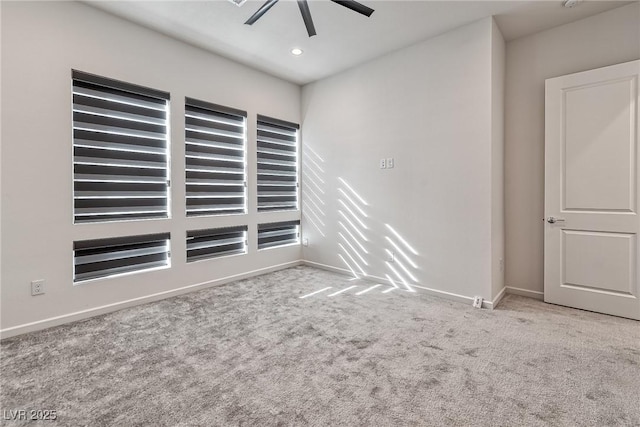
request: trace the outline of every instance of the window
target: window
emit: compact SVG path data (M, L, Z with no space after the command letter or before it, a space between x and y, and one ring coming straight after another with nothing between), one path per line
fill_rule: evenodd
M259 115L257 123L257 154L258 176L258 211L298 210L298 161L297 150L299 125Z
M127 220L168 217L168 188L169 184L167 123L169 94L164 92L92 75L73 70L73 155L74 177L74 223Z
M187 231L187 262L197 261L197 260L213 258L230 255L242 254L246 253L247 243L247 226L234 227L214 229Z
M227 214L246 213L246 157L245 153L246 129L246 112L193 99L186 97L185 108L186 204L187 216Z
M262 249L299 243L300 231L300 220L292 221L272 223L260 224L258 226L258 249Z
M157 268L168 267L170 263L170 250L169 233L113 238L74 242L74 283L121 274L144 271Z

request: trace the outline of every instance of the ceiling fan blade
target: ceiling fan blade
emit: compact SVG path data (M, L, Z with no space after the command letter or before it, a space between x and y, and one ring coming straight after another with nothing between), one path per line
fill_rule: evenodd
M299 6L309 37L316 35L316 31L314 25L307 0L298 0L297 2Z
M280 0L267 0L260 8L260 9L251 16L245 23L245 24L252 25L259 19L272 7Z
M374 10L356 1L352 0L331 0L334 2L352 10L368 17L370 17Z

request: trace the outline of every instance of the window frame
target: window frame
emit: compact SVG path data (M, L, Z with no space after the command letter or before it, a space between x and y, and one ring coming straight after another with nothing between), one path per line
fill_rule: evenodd
M171 268L171 236L169 232L128 236L122 236L106 238L73 241L73 286L81 285L99 280L115 278L141 273ZM153 254L139 255L134 255L127 257L118 257L114 255L119 251L113 251L111 257L108 252L100 252L100 248L110 248L150 244L163 241L164 239L165 257L166 264L151 266L147 268L134 269L134 268L120 272L104 274L95 274L94 276L82 279L78 279L77 265L93 264L91 262L77 263L78 259L84 257L105 258L102 260L92 262L107 262L117 259L125 260L143 256L148 256ZM123 249L118 252L122 253L128 251L142 251L143 249L135 249ZM92 254L78 255L79 251L95 252ZM95 270L98 271L104 271L113 270L113 268L105 270ZM162 245L155 245L158 249ZM138 264L132 264L129 266L134 266Z
M72 156L72 223L76 225L155 220L171 219L171 170L170 93L139 85L71 69ZM160 139L148 137L149 140L159 141L158 146L139 144L145 137L124 132L111 131L107 124L104 129L92 130L92 122L84 126L75 119L82 114L92 116L90 104L94 102L105 104L114 103L120 106L123 110L113 110L96 108L93 115L108 121L127 120L131 122L144 123L145 116L118 118L117 113L127 116L126 109L161 111L163 116L156 125L165 128ZM155 177L156 182L144 181L146 175L139 175L134 162L141 162L140 158L146 156L153 157L164 157L161 162L154 161L159 167L148 168L163 171L164 175ZM100 167L99 159L115 160L108 155L116 156L134 172L125 179L119 182L117 173L95 174L97 168L118 168L106 162ZM136 214L129 210L137 205L144 207L143 199L160 199L164 204L153 205L161 208L156 215ZM105 150L106 157L98 156L95 164L79 161L77 153L86 150ZM127 198L137 201L130 205L122 204L123 213L109 213L107 206L100 208L98 203L116 203ZM96 205L85 209L94 209L96 213L80 214L78 204L94 199ZM124 98L119 98L119 93L128 94L132 100L140 97L142 104L128 103ZM153 99L148 103L163 104L163 108L144 107L144 98ZM84 168L94 172L81 179L77 170ZM83 85L86 90L95 90L86 88L93 86L98 93L86 95L81 94ZM92 98L88 104L77 103L76 98ZM94 135L86 139L76 137L82 133ZM136 160L128 160L124 153L131 153ZM139 189L157 186L155 191ZM100 88L103 88L104 97L100 97ZM105 193L102 197L90 193ZM117 193L136 193L124 196ZM89 196L77 196L86 192ZM85 220L78 219L83 216L89 217ZM100 209L108 210L101 214ZM138 182L134 177L141 177ZM115 112L111 117L109 112Z
M207 261L227 258L230 257L246 255L248 252L248 225L240 225L238 226L221 227L202 229L187 230L186 235L186 263L189 264L202 261ZM191 250L205 249L203 248L189 249L189 240L194 240L200 237L206 237L221 236L227 234L240 233L241 231L243 237L235 237L236 240L241 239L241 241L234 242L235 244L242 243L241 253L239 250L223 251L214 254L194 256L191 260L188 252ZM233 241L227 245L234 245ZM210 243L216 240L210 239ZM216 245L211 245L210 248ZM227 246L225 245L217 245L220 246Z
M296 246L301 244L301 237L302 233L301 226L301 220L292 220L288 221L273 221L261 223L258 223L257 228L257 247L258 251L279 248ZM268 244L273 242L268 242L266 247L260 243L261 238L260 234L261 232L260 228L262 227L266 228L266 232L275 231L279 228L283 228L290 225L295 225L296 240L295 242L287 241L280 244Z
M273 212L296 212L300 211L301 201L300 193L301 189L300 182L301 173L300 166L300 125L295 123L259 114L256 116L256 209L259 214ZM295 207L287 208L260 208L260 195L266 193L260 191L261 184L260 173L260 128L261 124L278 128L282 128L282 130L290 132L295 132L295 143L292 145L295 149L295 162L293 166L295 174L290 176L295 176L295 184L290 186L295 186ZM265 184L261 186L277 186L272 183L278 180ZM281 155L274 153L272 155L281 156L286 156L286 154ZM286 179L281 181L285 183Z

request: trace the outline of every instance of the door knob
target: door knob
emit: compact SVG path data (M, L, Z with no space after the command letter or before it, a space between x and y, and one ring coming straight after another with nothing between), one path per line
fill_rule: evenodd
M547 218L547 222L551 224L553 224L557 222L563 222L566 220L562 218L557 218L555 217L551 216Z

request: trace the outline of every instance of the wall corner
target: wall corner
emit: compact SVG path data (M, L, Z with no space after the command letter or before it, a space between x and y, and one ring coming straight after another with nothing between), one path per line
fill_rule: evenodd
M503 294L504 289L505 251L504 178L504 114L505 58L506 46L504 38L494 18L491 18L491 25L491 167L491 263L492 281L491 288L491 294L492 300Z

